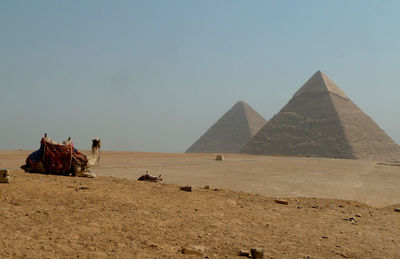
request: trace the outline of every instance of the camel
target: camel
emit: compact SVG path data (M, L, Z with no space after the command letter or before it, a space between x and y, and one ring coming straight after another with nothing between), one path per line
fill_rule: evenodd
M73 176L95 178L96 176L95 174L90 172L88 168L96 164L96 162L99 162L100 156L100 151L101 143L100 139L92 139L92 147L89 157L79 153L83 159L87 159L86 167L82 165L82 161L80 161L75 157L73 155L71 162L70 170L69 174ZM27 158L26 165L21 166L26 172L39 173L52 173L47 171L43 162L43 159L41 159L35 163L30 163ZM73 144L70 137L65 141L62 144L50 139L45 133L42 143L45 142L55 145L65 146L70 145L73 149ZM41 145L41 149L31 154L32 155L43 150Z

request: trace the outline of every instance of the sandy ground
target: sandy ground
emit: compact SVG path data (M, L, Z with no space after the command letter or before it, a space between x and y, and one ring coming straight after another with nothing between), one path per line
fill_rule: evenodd
M92 179L25 173L20 170L13 170L11 184L0 184L0 257L61 258L82 258L106 257L129 258L199 258L194 255L183 255L179 250L196 246L204 258L236 258L239 250L260 247L265 250L265 258L359 258L400 258L400 213L393 211L394 207L400 207L399 192L400 167L379 164L375 162L346 160L262 157L242 155L226 155L226 161L216 162L211 154L170 154L111 152L102 152L100 178ZM27 151L0 151L0 167L15 168L21 164ZM105 176L109 175L127 178L135 178L147 170L154 174L162 173L165 184L149 183ZM210 190L198 188L190 193L178 190L180 184L191 184L195 186L210 185ZM294 197L299 196L318 198L288 198L289 205L278 204L266 196ZM346 201L341 199L360 200L373 206L353 201Z
M188 184L198 187L209 185L214 187L261 194L266 196L324 198L354 200L376 207L383 207L400 203L400 166L383 165L373 161L334 159L273 157L232 154L226 154L223 162L214 160L215 154L177 154L155 153L125 152L101 152L100 171L93 167L92 171L102 176L112 176L130 179L136 179L147 171L154 175L162 175L164 183L179 184ZM29 151L0 151L0 168L5 167L17 168L23 163Z

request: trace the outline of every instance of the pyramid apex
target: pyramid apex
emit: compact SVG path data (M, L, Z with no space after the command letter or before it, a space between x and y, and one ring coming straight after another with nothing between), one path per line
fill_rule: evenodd
M295 94L294 97L295 97L307 92L309 93L312 92L324 92L334 94L338 96L343 98L348 99L347 95L345 94L343 90L338 87L333 80L332 80L324 73L320 70L317 70L307 81Z
M247 104L245 101L241 100L242 101L238 101L237 104Z
M240 107L245 108L243 107L249 106L246 102L241 100L242 101L239 101L231 108L236 107Z

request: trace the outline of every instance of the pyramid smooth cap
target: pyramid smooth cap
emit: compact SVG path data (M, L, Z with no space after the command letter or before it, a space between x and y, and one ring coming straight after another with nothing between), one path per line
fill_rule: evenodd
M338 87L333 80L332 80L325 74L322 71L318 70L319 71L315 72L313 76L311 76L309 80L296 92L293 97L297 97L298 96L305 93L317 93L321 92L330 93L336 95L345 99L349 99L343 90Z

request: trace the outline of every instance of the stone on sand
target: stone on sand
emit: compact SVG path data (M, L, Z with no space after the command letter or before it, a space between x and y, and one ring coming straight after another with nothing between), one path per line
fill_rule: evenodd
M9 183L11 179L10 175L9 170L5 169L0 169L0 183Z
M192 187L188 185L186 186L184 186L180 187L180 189L181 191L192 192Z
M216 158L217 161L224 161L224 156L222 155L217 155Z
M286 205L288 205L288 201L280 199L275 199L275 203Z
M264 254L264 250L260 248L252 248L251 251L251 255L253 259L259 259L263 258Z
M181 251L182 254L195 255L199 256L203 256L204 251L205 253L205 249L204 247L199 245L195 245L190 248L182 248Z
M248 257L250 254L250 252L246 250L240 250L238 254L239 256L243 256Z

